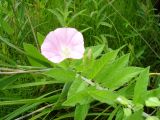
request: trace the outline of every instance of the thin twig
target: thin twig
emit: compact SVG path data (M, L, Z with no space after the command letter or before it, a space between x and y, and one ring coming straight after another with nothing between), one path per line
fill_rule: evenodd
M23 120L23 119L28 117L34 114L44 110L45 109L53 106L53 104L49 104L45 106L30 113L15 119L16 120Z
M83 76L81 76L81 79L89 84L89 85L93 86L97 85L95 83L88 79Z
M160 73L151 73L148 75L152 76L156 76L154 75L160 76Z
M27 73L31 73L42 72L50 70L51 69L47 69L33 70L24 70L18 69L4 68L0 68L0 75L4 75L17 74Z

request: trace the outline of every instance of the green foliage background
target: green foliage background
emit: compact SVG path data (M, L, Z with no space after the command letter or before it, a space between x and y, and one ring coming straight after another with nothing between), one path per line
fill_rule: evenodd
M0 118L6 120L15 119L38 110L46 105L47 107L26 118L29 119L53 119L57 120L64 119L73 119L77 120L90 119L106 119L110 120L115 119L140 120L145 118L154 120L159 119L150 116L155 116L160 117L159 106L160 89L159 84L160 81L159 76L151 76L150 72L159 72L160 48L160 41L159 16L154 14L153 6L156 1L146 0L59 0L1 0L0 3L0 86ZM53 64L44 58L40 53L40 46L46 34L59 27L74 27L83 33L85 41L85 46L92 50L91 58L87 57L89 53L87 50L83 61L74 61L69 64L67 61L58 65ZM75 80L76 71L87 78L94 80L92 82L110 90L105 91L97 90L97 85L93 86L89 86L86 82L82 81L80 77ZM122 99L122 102L115 100L118 98ZM72 69L77 70L73 73ZM20 74L13 74L15 73L22 73Z

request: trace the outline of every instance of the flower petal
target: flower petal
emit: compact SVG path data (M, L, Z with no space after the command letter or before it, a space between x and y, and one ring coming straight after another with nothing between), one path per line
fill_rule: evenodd
M84 51L85 50L84 45L83 35L75 29L73 28L59 28L49 33L46 37L41 47L41 51L42 55L43 55L49 60L55 63L58 63L62 61L67 58L80 59L83 57Z

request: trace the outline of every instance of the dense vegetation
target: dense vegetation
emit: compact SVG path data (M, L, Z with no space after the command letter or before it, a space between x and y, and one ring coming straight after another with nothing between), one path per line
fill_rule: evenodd
M160 119L160 88L159 86L160 82L159 71L160 63L160 42L159 15L154 13L154 1L148 0L1 0L0 3L0 85L0 118L4 120L10 120L18 118L23 119L55 119L53 120L68 119L83 120L84 118L97 120L106 119L110 120L115 119L119 120L123 119L132 120L140 120L146 118L155 120ZM71 63L71 65L64 63L56 65L46 60L40 53L40 47L46 35L51 31L60 27L72 27L82 32L84 37L85 47L92 49L91 58L84 58L84 65L85 69L82 70L80 65L81 61ZM99 79L103 77L103 71L107 72L108 75L113 76L118 75L119 71L124 70L123 75L127 78L126 82L122 84L123 80L116 86L109 82L104 82L106 86L112 90L105 93L91 87L87 87L87 94L91 94L90 98L87 98L82 95L73 92L80 84L83 89L86 85L80 82L78 78L76 82L67 81L69 79L73 79L74 74L67 67L71 68L74 68L83 75L93 79ZM94 69L99 66L103 67L102 72L99 72L97 76L93 76L87 71L95 72ZM105 63L105 59L109 59L109 56L112 64L106 64L110 67L105 69L100 62ZM67 92L76 96L73 99L66 101ZM91 102L87 103L83 101L92 98ZM120 97L122 102L113 101ZM86 57L89 53L88 49L86 51ZM129 108L130 104L134 106L133 108ZM148 97L143 98L143 94ZM83 100L79 101L75 98L81 99ZM112 79L106 76L106 79ZM51 72L47 70L51 68ZM73 90L70 90L70 85ZM102 98L98 96L105 96ZM150 116L157 116L156 118Z

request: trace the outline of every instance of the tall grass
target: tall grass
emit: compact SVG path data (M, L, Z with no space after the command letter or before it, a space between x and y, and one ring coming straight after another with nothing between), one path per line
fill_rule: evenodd
M158 19L159 16L155 16L153 6L150 0L146 2L138 0L66 0L0 0L0 64L1 68L11 68L31 70L37 69L30 65L23 47L23 43L32 43L39 51L40 43L38 40L43 38L48 32L60 27L73 27L83 32L85 40L85 47L100 44L105 44L105 53L111 49L115 49L120 47L126 45L121 54L130 52L131 56L130 60L130 64L144 67L151 66L151 70L157 72L159 71L160 51L160 39L159 35L160 33ZM42 107L45 102L51 101L56 103L58 96L54 93L61 93L56 89L63 89L61 84L55 85L49 80L51 82L46 82L45 78L38 75L36 77L28 74L23 75L0 75L0 82L5 80L8 81L8 88L4 88L0 85L2 87L0 90L0 101L8 101L13 100L13 102L5 102L6 106L0 107L0 117L4 119L12 119L32 112ZM73 117L72 108L65 108L58 110L55 108L49 107L31 118L35 119L41 116L44 119L58 117L57 120L64 118ZM96 120L101 116L104 120L108 115L102 113L108 110L113 111L107 106L106 110L98 103L91 105L91 113L87 116L94 116ZM153 82L151 87L157 87L160 82ZM55 95L51 99L49 95ZM114 117L114 111L110 114ZM158 81L159 81L159 78L153 78ZM56 113L51 113L53 109ZM37 99L42 98L42 101ZM22 99L22 102L17 100ZM53 84L51 85L44 85L46 84Z

